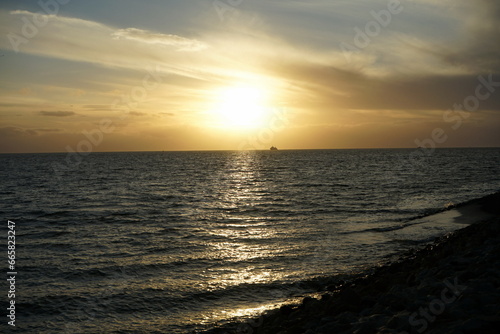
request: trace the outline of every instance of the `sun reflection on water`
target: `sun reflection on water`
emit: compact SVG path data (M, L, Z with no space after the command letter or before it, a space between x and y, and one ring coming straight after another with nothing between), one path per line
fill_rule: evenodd
M256 284L267 283L281 279L283 274L271 267L257 267L253 264L259 259L276 257L282 251L277 242L271 242L275 239L278 240L279 234L275 225L267 223L264 217L254 216L253 206L266 203L267 186L259 171L259 154L255 152L244 151L233 153L216 179L215 185L219 200L215 205L218 212L217 216L211 222L208 232L212 237L209 246L212 258L220 259L220 266L205 271L209 286L223 288L245 284Z

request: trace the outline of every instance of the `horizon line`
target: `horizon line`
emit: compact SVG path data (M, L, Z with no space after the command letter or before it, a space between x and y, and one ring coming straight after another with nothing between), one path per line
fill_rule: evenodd
M125 151L127 150L107 151L96 151L90 152L87 154L98 153L147 153L145 152L153 153L182 152L233 152L242 151L240 152L249 151L270 151L270 149L250 149L246 150L232 149L187 149L182 150L145 150L141 151L133 150ZM278 151L284 151L329 150L393 150L430 149L425 147L391 147L389 148L385 147L365 148L360 148L290 148L278 149ZM81 152L55 151L49 151L45 152L0 152L0 154L70 154L74 153L78 154ZM500 148L500 146L451 146L449 147L436 147L431 149L471 149L494 148Z

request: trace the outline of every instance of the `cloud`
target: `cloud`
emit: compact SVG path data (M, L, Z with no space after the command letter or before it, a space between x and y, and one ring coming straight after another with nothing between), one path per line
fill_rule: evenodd
M35 130L31 129L26 129L18 127L12 126L8 126L0 128L0 138L7 137L11 137L24 136L28 135L33 136L38 134Z
M455 0L447 5L433 0L426 0L437 9L434 10L443 14L443 21L448 23L437 30L433 25L427 25L435 32L427 31L418 43L407 43L412 52L416 51L419 56L427 57L431 56L443 68L461 69L463 73L475 73L500 72L500 45L498 41L500 30L498 23L500 19L500 2L496 0L480 0L476 1L460 0ZM407 38L413 41L416 34Z
M0 128L0 137L8 137L25 136L27 135L32 136L36 136L40 134L38 133L52 133L64 131L62 129L54 128L33 128L35 129L17 127L15 126L8 126Z
M110 109L110 105L108 104L88 104L80 106L83 108L92 110L97 111L108 110Z
M62 131L62 129L56 128L35 128L37 129L33 129L33 131L42 132L58 132Z
M0 35L12 37L0 39L0 48L7 49L13 49L23 53L51 58L87 63L118 69L144 70L161 66L161 72L193 78L199 77L208 64L215 62L219 63L223 61L217 55L198 52L190 52L193 57L186 57L186 53L177 51L198 51L206 48L207 44L198 40L171 34L165 34L134 28L118 29L98 22L70 17L38 14L26 11L15 11L7 12L0 10ZM20 17L29 20L36 15L38 20L49 22L38 30L38 33L28 39L23 37L23 22Z
M147 114L143 112L132 111L127 113L129 114L127 115L136 116L143 116Z
M449 55L450 59L456 61L477 71L500 71L500 44L497 39L500 35L500 26L498 23L500 20L500 2L496 0L480 0L477 2L467 3L474 8L464 14L468 24L469 32L466 45L463 49Z
M302 94L298 95L294 92L295 103L303 109L316 110L355 109L374 110L445 110L452 108L454 104L463 104L466 97L474 95L479 82L477 74L447 75L436 74L431 75L400 77L376 77L364 74L358 71L341 69L332 65L301 62L292 62L287 64L279 64L269 68L275 75L285 79L296 89L301 89ZM480 102L480 110L500 110L500 94L492 94L485 100ZM494 73L490 78L495 86L500 82L500 73ZM489 81L489 75L483 75L484 80Z
M135 28L127 28L125 29L120 29L112 33L113 38L118 39L125 39L137 41L144 43L176 47L178 51L199 51L204 49L208 46L206 44L194 39L190 39L176 35L157 33Z
M43 116L56 117L65 117L77 115L78 114L72 111L40 111L39 114Z

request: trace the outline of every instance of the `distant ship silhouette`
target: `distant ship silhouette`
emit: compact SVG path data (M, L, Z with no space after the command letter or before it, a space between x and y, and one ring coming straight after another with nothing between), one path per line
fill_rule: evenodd
M274 146L272 146L271 145L270 150L274 151L279 149L278 148Z

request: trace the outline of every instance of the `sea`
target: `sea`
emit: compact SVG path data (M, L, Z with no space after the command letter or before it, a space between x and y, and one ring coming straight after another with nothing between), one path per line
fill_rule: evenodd
M8 269L7 252L3 250L2 333L194 333L234 320L241 321L322 291L328 286L361 275L409 250L429 242L434 238L464 226L464 222L424 220L450 207L500 190L500 148L491 148L418 149L138 152L94 153L7 154L0 154L2 238L2 249L6 250L8 230L15 230L15 265ZM4 277L15 270L15 298L7 298L9 284ZM15 302L15 328L8 324L8 301ZM8 220L16 225L9 229Z

